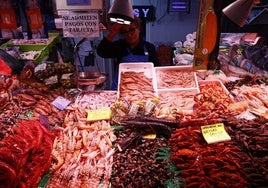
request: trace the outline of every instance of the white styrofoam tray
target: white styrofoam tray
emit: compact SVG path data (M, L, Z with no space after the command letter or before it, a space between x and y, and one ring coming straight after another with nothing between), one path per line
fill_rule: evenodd
M192 66L164 66L162 67L155 67L154 70L155 68L156 83L157 89L171 89L190 88L198 88L197 76L195 71L193 70Z
M156 86L155 75L153 67L154 67L153 63L148 62L146 63L140 62L137 62L133 63L120 63L119 66L119 71L118 88L118 98L120 98L120 85L122 82L122 74L126 72L143 73L145 77L151 79L151 85L154 91L155 96L156 94ZM138 84L138 81L140 80L137 80L136 84Z

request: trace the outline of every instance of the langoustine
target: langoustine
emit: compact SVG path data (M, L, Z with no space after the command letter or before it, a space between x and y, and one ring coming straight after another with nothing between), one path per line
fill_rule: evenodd
M88 184L91 187L99 187L101 180L105 183L102 187L108 187L111 172L113 155L114 149L111 148L113 142L116 138L113 134L110 124L106 121L98 121L93 123L77 122L77 124L72 126L69 125L62 129L59 138L55 139L54 147L52 153L54 160L51 168L52 170L51 176L48 183L47 188L58 186L70 187L86 187Z

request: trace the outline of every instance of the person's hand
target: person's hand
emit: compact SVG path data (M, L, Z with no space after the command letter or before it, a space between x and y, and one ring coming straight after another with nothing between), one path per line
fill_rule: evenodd
M109 29L109 32L117 34L118 33L119 33L122 27L122 24L116 23L114 23L114 25L113 23Z
M114 25L113 23L109 29L109 32L106 37L106 38L108 41L112 41L115 36L119 33L123 25L118 23L114 23Z

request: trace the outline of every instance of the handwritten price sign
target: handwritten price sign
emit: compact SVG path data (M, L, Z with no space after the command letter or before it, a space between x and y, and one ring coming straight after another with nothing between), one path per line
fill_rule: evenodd
M229 135L226 131L223 123L218 123L220 124L215 124L203 126L201 126L202 133L204 138L208 144L219 142L232 140L231 139Z
M90 110L88 112L87 120L90 121L105 120L110 119L110 117L111 113L110 108L106 108L102 109Z

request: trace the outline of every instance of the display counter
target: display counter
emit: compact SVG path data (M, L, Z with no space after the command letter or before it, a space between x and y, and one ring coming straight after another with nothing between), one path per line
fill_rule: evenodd
M58 185L72 188L74 184L78 187L98 186L109 187L124 187L128 186L155 187L175 186L188 187L202 186L207 187L225 187L231 184L237 187L260 187L266 185L267 143L267 82L263 79L238 79L234 81L222 82L218 80L205 81L197 74L193 82L196 87L195 91L183 88L179 90L170 89L158 90L154 96L143 101L139 100L128 101L116 91L99 90L85 91L74 88L51 87L34 79L4 76L1 80L0 117L1 133L0 142L2 146L1 150L1 170L13 174L13 181L8 181L7 176L1 179L1 185L15 186L9 182L14 182L18 185L33 183L42 187L54 187ZM213 143L207 143L202 126L210 126L211 135L220 134L217 130L225 130L230 139L220 141L216 139ZM34 171L30 171L36 179L28 180L23 169L30 168L35 165ZM39 141L45 144L45 148L39 156L35 155L39 150ZM12 156L24 155L24 158L17 157L16 168L11 162ZM13 142L17 142L17 148L8 152L8 148ZM46 168L41 169L42 161L46 161ZM188 96L184 91L193 91ZM182 97L192 98L190 102ZM21 130L30 130L24 134ZM174 97L167 97L175 92ZM131 91L131 87L128 87L131 94L135 97ZM215 129L215 127L223 127L223 129ZM186 106L180 106L187 101ZM36 142L29 145L31 140ZM38 130L39 134L33 134ZM19 150L23 152L14 153Z
M20 74L1 76L0 81L0 155L0 170L4 175L0 179L1 185L8 187L20 186L47 187L181 187L185 188L200 187L265 187L267 183L267 167L268 97L268 85L266 72L259 67L256 72L248 72L245 66L234 66L241 55L239 46L235 45L227 51L222 47L219 56L219 60L222 64L222 70L194 71L191 66L169 66L155 67L150 63L121 63L119 69L119 84L117 90L102 90L95 86L93 90L89 90L82 87L77 87L74 68L70 63L58 63L47 62L31 67L25 67ZM247 48L246 58L252 56ZM86 78L86 83L92 83Z

